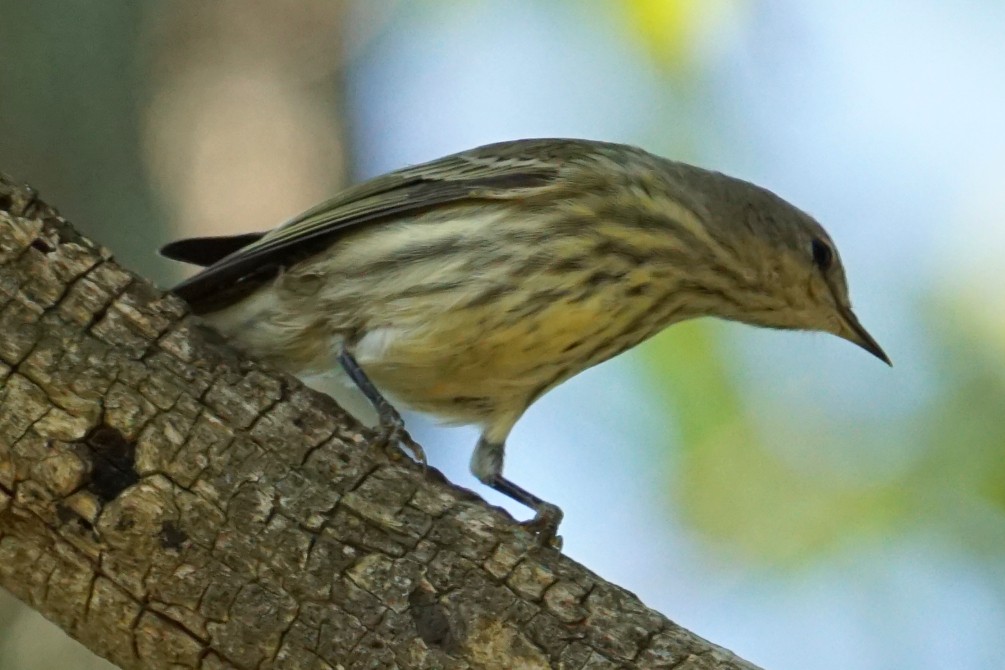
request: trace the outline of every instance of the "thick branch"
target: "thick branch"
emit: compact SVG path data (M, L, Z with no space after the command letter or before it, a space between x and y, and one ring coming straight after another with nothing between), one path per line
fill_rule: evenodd
M754 666L690 633L554 550L540 550L513 520L438 475L366 445L366 433L330 400L288 377L240 357L201 330L180 301L116 265L108 251L81 237L27 188L0 179L0 583L93 650L124 668L688 668L750 669Z

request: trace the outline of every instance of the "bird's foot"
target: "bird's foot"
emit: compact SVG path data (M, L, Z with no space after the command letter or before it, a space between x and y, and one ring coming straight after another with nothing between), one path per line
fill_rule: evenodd
M425 453L421 446L411 438L404 426L404 422L399 413L381 393L362 369L349 348L345 345L337 358L344 371L373 405L379 415L379 424L376 430L375 443L383 447L390 459L395 460L401 458L401 449L408 451L417 462L425 469L427 465Z
M411 457L425 469L428 465L424 450L409 434L399 413L392 406L388 405L380 410L379 424L376 430L375 442L384 448L388 456L393 460L400 460L402 450L407 451Z
M558 506L542 501L536 506L534 518L520 524L534 535L540 545L547 548L562 549L562 538L556 533L565 513Z

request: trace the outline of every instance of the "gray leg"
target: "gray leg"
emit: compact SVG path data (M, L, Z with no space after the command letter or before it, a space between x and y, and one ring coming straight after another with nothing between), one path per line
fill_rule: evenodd
M473 474L483 483L535 511L535 517L525 524L535 532L543 545L561 547L561 541L556 532L563 517L563 512L558 506L548 503L502 476L505 444L490 442L483 436L479 441L472 457L470 468Z
M378 412L380 429L379 436L381 441L388 445L398 444L410 451L415 459L425 467L427 463L423 448L411 438L404 426L403 420L398 412L373 384L359 365L350 351L344 345L338 356L338 360L342 368L354 383L373 405Z

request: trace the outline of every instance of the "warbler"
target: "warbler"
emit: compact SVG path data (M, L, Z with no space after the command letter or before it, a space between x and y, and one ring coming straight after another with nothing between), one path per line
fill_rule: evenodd
M887 356L854 315L840 258L828 233L812 217L766 189L720 173L662 158L632 146L575 139L529 139L491 144L386 174L349 188L269 232L178 240L161 249L165 256L207 267L172 289L211 324L250 354L302 377L339 369L363 391L378 411L383 438L413 446L394 404L425 412L451 423L478 425L482 431L470 464L477 479L535 511L529 526L545 542L553 541L563 512L503 476L504 444L515 423L534 401L565 380L636 345L670 325L690 318L711 316L764 327L824 331L849 340L888 363Z

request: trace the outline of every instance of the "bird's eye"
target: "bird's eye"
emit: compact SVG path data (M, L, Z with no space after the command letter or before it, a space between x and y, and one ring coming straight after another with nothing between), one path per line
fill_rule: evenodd
M812 255L814 264L822 271L826 272L832 265L834 256L833 251L828 243L816 237L812 242Z

